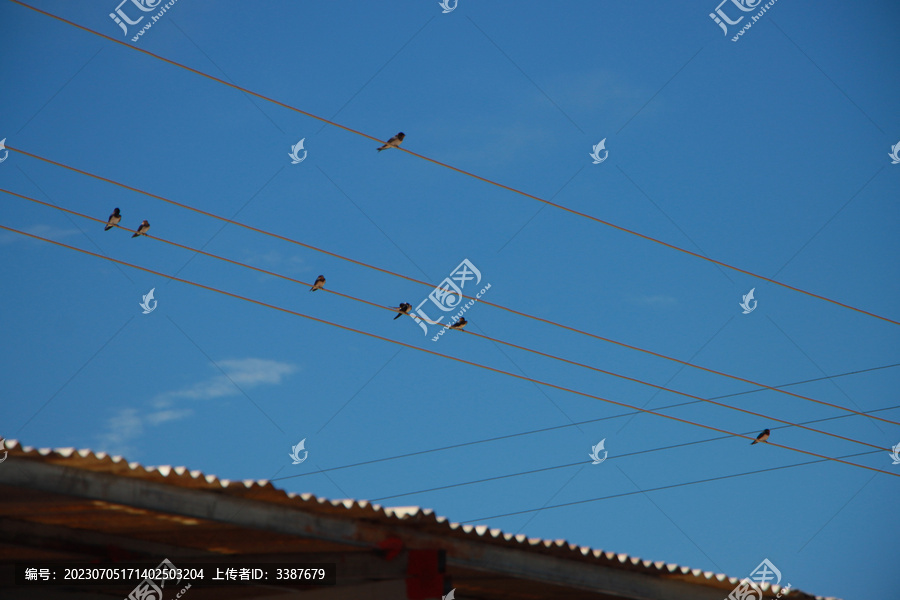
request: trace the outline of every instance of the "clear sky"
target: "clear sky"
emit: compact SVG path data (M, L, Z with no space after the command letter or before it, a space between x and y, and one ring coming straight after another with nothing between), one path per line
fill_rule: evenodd
M229 479L271 479L288 491L430 508L451 519L744 577L768 557L795 588L854 600L895 596L900 582L896 560L898 478L833 461L755 473L817 459L798 452L723 434L628 409L421 352L419 347L652 411L690 399L454 331L433 342L413 320L307 287L321 273L329 289L387 306L426 301L431 288L222 222L10 150L0 169L0 188L104 219L118 206L129 230L149 219L150 234L307 282L307 286L231 265L5 194L0 199L0 224L411 345L402 347L0 230L1 435L32 446L91 448L150 465L181 465ZM731 20L746 16L726 34L710 17L718 2L460 2L446 15L436 0L413 2L175 2L135 43L130 39L152 17L127 1L120 9L134 22L127 35L110 17L118 0L30 1L31 6L383 140L403 130L407 149L621 226L882 316L900 321L898 250L900 168L887 155L900 140L900 6L895 1L779 0L734 42L731 37L757 13L721 5ZM246 94L13 3L0 0L0 134L6 145L339 254L436 285L466 258L480 271L485 300L629 344L772 386L815 380L788 388L798 394L900 421L900 326L712 264L398 151L377 152L373 141ZM700 402L660 412L748 436L771 427L773 442L834 458L864 453L846 460L900 475L887 449L900 442L900 427L768 390L732 396L758 388L480 304L467 311L468 330L676 390L764 414L762 418ZM784 425L833 418L810 425L884 450ZM603 439L608 459L594 466L588 454ZM295 466L288 454L303 439L308 457ZM293 165L288 153L303 138L306 159ZM147 315L138 304L151 288L158 305ZM757 306L747 315L738 304L752 288ZM601 164L588 156L602 139Z

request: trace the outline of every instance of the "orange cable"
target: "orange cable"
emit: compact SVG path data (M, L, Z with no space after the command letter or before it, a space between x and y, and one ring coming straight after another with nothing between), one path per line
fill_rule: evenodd
M868 446L880 450L885 449L881 446L813 428L800 424L708 399L655 384L639 379L588 365L472 331L465 332L481 338L541 356L615 377L693 399L777 422L846 441ZM175 242L154 236L146 235L152 239L229 263L306 286L311 286L310 283L234 260ZM98 218L0 188L1 191L32 202L103 224L107 222ZM392 312L399 311L361 298L324 288L320 289L344 298ZM427 319L422 319L431 324L449 328L446 324L434 322ZM131 231L116 224L116 228Z
M8 145L8 149L62 168L118 186L131 191L145 195L206 216L284 241L371 269L416 283L432 287L430 283L397 273L271 232L213 214L186 204L181 203L123 183L70 166ZM605 337L539 317L481 299L477 299L486 305L528 318L623 347L675 362L679 364L767 389L794 397L896 425L900 423L835 404L805 396L758 382L705 367ZM1 190L14 195L25 197L6 190ZM462 295L468 299L476 299L470 296Z
M900 326L900 322L829 298L729 264L640 233L525 192L403 148L397 148L414 156L509 191L599 223L686 254L797 292ZM190 67L90 29L68 20L24 3L19 0L9 0L15 3L108 40L148 55L201 76L320 121L382 144L380 139L292 106Z
M112 262L147 272L162 277L225 295L231 297L335 327L415 350L442 357L458 362L540 385L613 404L619 406L736 437L753 440L752 437L643 408L579 391L536 379L506 371L464 359L444 354L329 321L223 290L133 264L22 231L0 224L0 228L9 231ZM792 447L766 441L769 445L889 475L900 477L899 474Z

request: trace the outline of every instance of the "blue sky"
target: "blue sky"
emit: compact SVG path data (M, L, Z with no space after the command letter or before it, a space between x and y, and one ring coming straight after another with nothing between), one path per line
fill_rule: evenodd
M203 256L3 194L0 224L411 345L402 347L0 230L3 435L33 446L92 448L151 465L183 465L228 479L275 479L285 490L426 507L449 518L742 577L768 557L795 588L850 599L888 597L900 583L892 552L900 517L890 508L899 480L870 470L829 462L577 504L569 503L811 461L808 455L734 438L682 446L720 436L702 428L626 409L421 352L417 347L651 410L690 399L451 331L433 343L411 319ZM448 15L434 2L177 2L134 43L110 18L116 1L30 1L33 7L383 140L405 131L403 147L584 213L896 321L900 318L896 203L900 169L887 155L899 139L900 9L895 2L779 1L734 43L709 17L717 3L460 2ZM481 271L486 300L662 354L773 386L818 379L789 389L825 401L900 421L900 330L897 326L703 261L394 150L378 153L372 141L246 94L4 0L0 5L1 136L6 145L385 269L436 284L467 258ZM237 227L12 151L0 166L0 188L104 219L118 206L129 229L148 218L150 234L307 282L324 273L327 288L384 305L425 301L430 288ZM704 398L752 391L754 387L478 304L466 313L470 330ZM741 434L773 428L772 442L837 458L871 448L701 402L661 412ZM847 413L768 390L721 401L796 424ZM900 427L857 415L809 425L887 449L900 441ZM326 469L567 424L557 429L322 473ZM847 460L900 474L887 450ZM587 454L603 438L609 460L593 466ZM292 466L288 453L304 438L309 460ZM602 138L610 155L596 166L588 155ZM738 303L753 287L758 307L745 316ZM295 166L287 154L302 137L307 158ZM158 306L145 315L138 303L152 287ZM549 467L558 468L471 485L454 485Z

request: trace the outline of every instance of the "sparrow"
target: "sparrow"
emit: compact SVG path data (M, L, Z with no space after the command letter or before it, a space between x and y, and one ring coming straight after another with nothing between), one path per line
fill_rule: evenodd
M394 136L387 141L383 146L377 149L379 152L386 149L393 148L397 148L405 138L405 134L403 132L399 132L396 136Z
M137 237L141 235L146 235L146 232L149 230L150 226L149 222L146 220L144 220L138 230L134 233L132 237Z
M460 330L467 325L467 320L463 317L457 321L457 322L450 326L450 329L456 329Z
M121 218L120 209L116 207L113 212L109 217L107 224L104 231L107 231L111 229L120 222Z
M407 303L401 303L398 308L399 314L394 317L394 321L404 314L408 315L411 308L411 304Z
M751 442L751 446L759 442L764 442L768 439L770 435L770 429L766 429L760 433L757 437L755 441Z
M323 275L319 275L310 289L310 291L315 291L323 288L326 280Z

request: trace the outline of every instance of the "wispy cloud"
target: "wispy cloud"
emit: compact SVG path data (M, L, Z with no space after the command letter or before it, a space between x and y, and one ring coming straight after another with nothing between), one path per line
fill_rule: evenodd
M190 399L205 400L241 394L241 389L246 390L263 384L278 385L284 378L297 370L295 366L287 363L257 358L218 360L218 365L224 373L209 378L184 388L164 393L156 397L156 406L167 406L170 399ZM219 370L214 366L209 365L213 369Z
M206 400L236 395L262 385L279 385L289 375L297 371L297 367L288 363L256 358L217 360L218 369L214 364L209 367L221 373L183 388L159 394L150 401L151 408L142 409L131 407L118 409L106 421L106 430L98 436L98 449L113 454L132 456L136 453L135 443L148 428L184 419L194 414L194 409L189 407L171 408L175 400Z
M98 449L116 455L125 455L132 454L133 449L129 444L143 433L143 424L136 408L119 408L112 417L108 418L106 423L107 431L98 436Z

